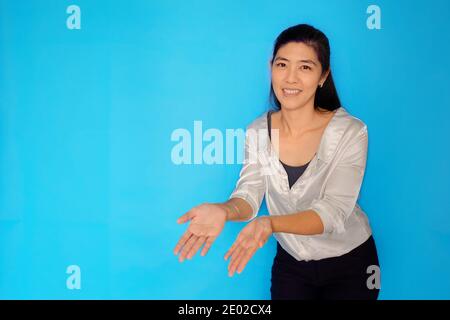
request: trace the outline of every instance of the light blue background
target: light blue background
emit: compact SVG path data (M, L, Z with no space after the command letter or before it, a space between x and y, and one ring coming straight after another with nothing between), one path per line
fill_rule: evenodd
M450 299L450 177L449 124L449 1L348 1L337 0L319 1L206 1L105 1L12 1L0 0L0 299L41 299L270 299L270 272L276 245L273 239L255 255L241 275L229 278L223 256L244 224L230 222L207 256L180 263L171 252L187 225L176 225L176 219L196 204L226 200L234 187L241 165L174 165L171 161L171 133L177 128L193 129L193 120L203 120L203 129L243 128L268 108L269 73L267 64L275 38L285 28L300 23L309 23L320 29L329 37L332 49L332 69L340 97L347 110L364 121L369 127L369 156L360 202L370 219L378 249L382 273L381 299ZM67 290L66 285L66 267L73 264L80 265L82 290ZM382 30L368 30L366 8L371 4L380 5ZM81 30L68 30L66 9L71 3L81 7ZM268 214L264 204L259 214Z

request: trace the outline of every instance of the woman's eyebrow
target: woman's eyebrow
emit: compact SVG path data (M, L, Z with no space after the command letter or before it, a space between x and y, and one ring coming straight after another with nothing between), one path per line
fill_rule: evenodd
M317 65L313 60L309 59L303 59L301 60L297 60L297 62L312 63L310 64ZM290 61L286 58L282 57L278 57L274 60L276 61L279 60L286 61Z

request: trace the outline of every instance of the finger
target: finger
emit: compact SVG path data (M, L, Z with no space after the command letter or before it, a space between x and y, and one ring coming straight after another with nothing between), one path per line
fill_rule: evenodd
M232 257L230 264L229 271L230 269L231 276L235 273L240 261L249 249L250 245L249 244L249 240L247 239L245 239L241 241L239 252L235 252Z
M227 260L233 253L236 249L237 245L237 243L235 242L226 253L224 257L225 260Z
M200 236L194 244L187 254L187 259L191 259L196 253L201 246L205 243L205 239L207 239L203 236Z
M257 249L257 247L252 247L251 249L250 247L242 257L238 263L237 272L239 274L241 273L249 261L256 251Z
M236 265L236 262L245 251L246 249L242 241L241 243L236 249L231 256L230 260L229 267L228 269L231 271L233 267L237 266Z
M268 240L268 237L264 239L261 239L259 243L258 242L259 248L261 248L265 245Z
M185 260L187 254L190 250L199 237L193 234L191 237L183 247L180 254L179 261L182 262Z
M247 239L243 239L243 241L242 239L233 253L232 253L229 266L233 265L233 264L240 255L243 250L244 252L247 246Z
M265 234L265 230L262 228L260 228L256 233L254 238L256 241L257 245L261 248L267 240L269 235Z
M209 250L216 237L207 237L205 245L202 250L201 255L201 256L205 256Z
M184 223L192 219L193 217L192 213L193 212L189 211L188 212L184 214L177 219L177 223L182 224L180 223Z
M229 265L228 272L229 270L229 275L230 277L234 275L235 271L236 271L237 263L240 259L245 253L246 249L242 247L240 247L235 253L232 257L232 258Z
M226 254L224 258L226 261L232 254L233 256L233 254L236 249L240 244L243 241L238 237L237 239L230 248Z
M184 246L187 241L188 241L192 234L189 230L187 230L180 239L177 244L174 250L174 254L176 255L178 254L180 249Z

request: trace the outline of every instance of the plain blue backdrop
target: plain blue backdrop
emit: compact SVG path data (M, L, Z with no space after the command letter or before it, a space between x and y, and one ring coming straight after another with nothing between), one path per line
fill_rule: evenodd
M368 214L378 248L382 275L381 299L450 299L450 154L448 140L450 136L449 43L450 1L329 0L175 1L160 0L96 1L14 1L0 0L0 299L270 299L270 272L276 244L274 239L256 253L242 274L229 278L223 256L245 223L229 223L207 256L180 263L172 251L187 225L176 225L176 218L199 203L225 201L235 186L241 165L175 165L171 160L171 151L175 144L170 138L176 128L186 128L192 132L194 120L201 120L205 129L243 128L268 108L270 78L268 63L276 36L287 27L300 23L309 23L323 31L329 38L332 52L332 70L343 107L367 124L369 131L369 156L359 203ZM367 6L377 4L381 10L381 30L371 30L366 27ZM81 8L81 30L68 30L66 8L73 3ZM66 269L70 264L81 267L81 290L68 290ZM259 214L268 214L264 203Z

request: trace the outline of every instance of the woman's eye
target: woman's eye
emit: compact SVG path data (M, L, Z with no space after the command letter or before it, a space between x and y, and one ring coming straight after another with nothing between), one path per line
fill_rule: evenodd
M276 65L280 67L281 65L281 67L286 65L283 63L279 63Z
M305 65L300 68L303 68L303 70L311 70L311 67Z

